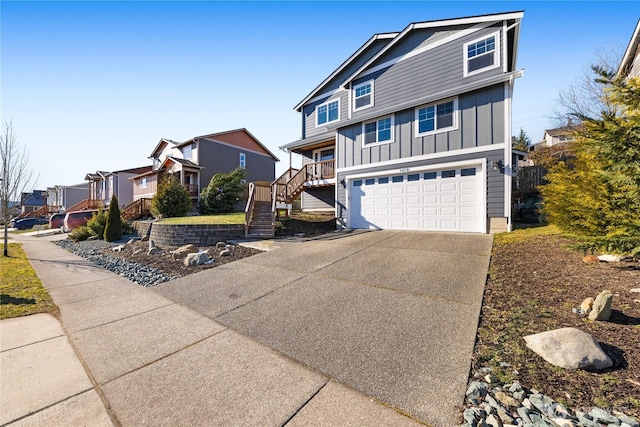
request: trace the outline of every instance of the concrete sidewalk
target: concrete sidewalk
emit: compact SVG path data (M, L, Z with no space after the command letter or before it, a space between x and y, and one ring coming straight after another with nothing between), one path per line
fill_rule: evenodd
M315 425L400 426L421 424L386 405L336 381L330 376L298 362L263 344L150 289L141 287L68 252L49 242L61 236L35 237L17 235L38 275L60 309L61 323L46 314L0 321L2 362L0 405L0 425L168 425L308 426ZM295 280L299 273L288 273L255 264L232 265L211 269L206 282L223 283L229 268L239 273L261 278L267 291L272 280ZM228 300L240 300L247 297L227 295ZM195 292L190 299L199 300Z

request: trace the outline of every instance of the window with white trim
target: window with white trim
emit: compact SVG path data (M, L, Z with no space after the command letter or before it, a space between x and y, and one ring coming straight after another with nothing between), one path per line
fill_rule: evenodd
M192 157L192 150L193 146L194 145L190 144L183 147L183 158L186 159L191 159Z
M244 153L240 153L239 156L239 166L241 169L245 169L246 167L246 154Z
M339 105L340 107L339 99L316 106L316 126L318 126L338 121L339 119Z
M364 123L363 124L363 141L364 145L371 144L393 142L394 136L393 128L394 128L394 116L390 116Z
M499 66L499 33L497 32L489 36L464 44L464 76L470 75L494 68Z
M148 184L147 179L147 177L142 177L140 180L140 188L142 189L147 188Z
M373 106L374 102L373 98L374 94L374 84L372 80L359 84L353 87L354 103L354 111L362 109Z
M415 113L416 119L416 135L420 136L452 130L457 128L457 99L453 99L447 101L422 107L417 108Z

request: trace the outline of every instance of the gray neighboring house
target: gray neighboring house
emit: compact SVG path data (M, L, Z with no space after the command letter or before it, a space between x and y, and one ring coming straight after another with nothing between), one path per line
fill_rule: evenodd
M279 179L278 200L289 202L301 192L303 210L334 210L339 227L354 228L428 230L470 232L499 232L511 229L511 188L512 182L511 109L514 80L522 76L524 71L516 68L518 42L523 11L413 23L400 32L374 35L300 102L294 109L301 113L302 138L280 148L303 156L302 170L291 169Z
M89 192L89 183L87 182L78 184L65 186L66 185L54 185L56 186L46 188L46 196L49 213L62 213L86 199Z
M197 201L201 192L209 183L212 177L217 173L227 173L239 167L243 168L247 173L247 181L265 181L272 182L275 177L275 162L280 161L264 145L247 130L245 128L199 136L195 137L183 142L178 142L163 138L158 143L149 157L154 161L151 170L137 175L129 179L133 182L133 200L150 199L155 195L158 183L162 176L170 174L177 175L194 201Z

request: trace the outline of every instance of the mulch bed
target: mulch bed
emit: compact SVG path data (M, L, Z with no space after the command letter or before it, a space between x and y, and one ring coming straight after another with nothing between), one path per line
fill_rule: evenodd
M474 352L472 373L483 367L490 367L506 381L517 379L526 387L532 387L575 409L599 407L612 410L616 409L633 416L640 417L640 293L630 293L630 289L640 287L640 264L636 262L586 264L582 262L583 254L567 249L572 240L558 236L538 236L523 242L495 245L492 256L488 281L486 286L476 345ZM563 327L574 327L592 335L614 362L614 367L604 372L596 373L579 370L567 370L552 366L526 347L523 336ZM611 320L594 322L572 312L587 297L596 297L604 289L614 293ZM507 362L511 366L500 366L500 362Z

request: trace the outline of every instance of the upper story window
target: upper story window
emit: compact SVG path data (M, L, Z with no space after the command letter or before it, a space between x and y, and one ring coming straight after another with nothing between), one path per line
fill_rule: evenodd
M363 140L365 145L367 144L386 143L393 142L394 136L393 130L394 124L393 116L386 117L369 122L363 123Z
M191 159L192 157L192 153L193 145L191 144L188 145L183 147L183 155L184 159Z
M490 69L494 68L499 66L499 43L499 33L497 32L482 39L472 41L464 45L464 53L465 57L464 64L464 76L470 75Z
M457 128L457 99L453 99L447 101L422 107L416 108L416 136L423 136L428 134L442 132L455 129Z
M339 99L316 106L316 126L331 123L339 120Z
M353 87L354 99L354 111L372 106L373 104L373 89L374 87L373 80L371 80L357 85Z
M240 153L239 156L239 166L241 169L245 169L246 167L246 154L244 153Z
M148 184L147 179L147 177L142 177L140 180L140 188L147 188Z

